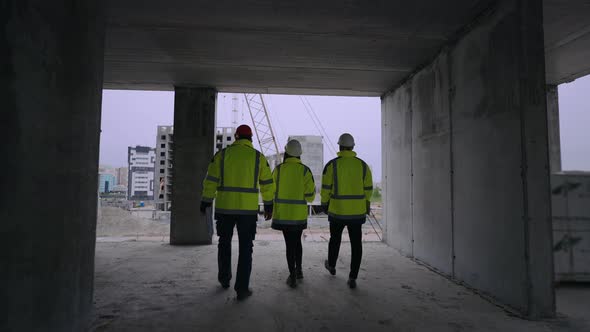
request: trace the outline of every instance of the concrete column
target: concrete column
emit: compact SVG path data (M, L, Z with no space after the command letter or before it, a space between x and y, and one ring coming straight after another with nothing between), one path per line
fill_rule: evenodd
M403 84L382 98L383 144L384 150L383 169L386 182L385 217L388 243L418 260L494 298L499 302L531 318L554 315L553 267L546 100L544 62L542 2L538 0L503 0L492 10L481 18L455 42L442 51L432 63L413 75Z
M520 218L524 233L525 286L526 296L526 315L531 318L551 317L555 315L555 307L552 222L550 173L547 117L545 59L543 20L543 0L517 0L514 5L519 33L518 44L518 58L519 78L518 95L519 101L516 105L520 108L521 142L521 174L523 209Z
M199 205L201 200L202 182L206 174L208 165L214 153L215 117L216 91L211 88L193 88L175 87L173 166L174 172L172 176L172 199L170 243L174 245L203 244L211 244L212 239L209 233L205 218L200 214Z
M93 296L95 234L97 211L98 171L100 116L102 90L104 29L103 1L35 1L7 0L0 5L0 121L2 165L0 199L0 254L1 266L0 279L3 309L0 320L0 331L84 331L88 325Z
M550 169L552 173L559 172L562 170L561 163L560 133L559 110L559 104L558 85L547 85L547 106L548 128L549 150L549 157Z

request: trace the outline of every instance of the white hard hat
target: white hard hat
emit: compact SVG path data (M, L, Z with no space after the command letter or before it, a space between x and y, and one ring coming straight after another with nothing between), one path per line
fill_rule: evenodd
M350 148L354 147L355 145L354 139L352 135L348 133L344 133L339 137L338 144L340 146Z
M300 142L297 140L290 140L285 147L285 152L289 155L295 157L300 157L302 153L302 148Z

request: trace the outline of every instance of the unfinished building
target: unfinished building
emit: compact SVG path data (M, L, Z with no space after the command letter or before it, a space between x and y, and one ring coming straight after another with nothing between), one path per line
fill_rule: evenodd
M205 226L196 223L201 188L190 184L205 176L207 163L214 152L216 93L231 92L381 96L386 244L534 319L555 315L551 229L550 164L555 125L547 120L553 110L554 86L590 73L590 7L582 1L537 0L297 2L288 1L214 2L180 0L70 1L7 1L0 6L0 34L3 155L7 156L0 181L10 192L2 191L1 208L3 301L10 304L3 314L1 330L82 330L88 323L92 307L101 102L102 89L174 90L174 171L170 244L209 244L211 239Z

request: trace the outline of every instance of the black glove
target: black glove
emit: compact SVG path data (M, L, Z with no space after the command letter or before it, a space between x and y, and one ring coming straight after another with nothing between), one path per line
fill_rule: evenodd
M369 215L370 215L371 212L370 201L366 201L366 212L367 210L366 214Z
M329 203L325 204L322 204L320 210L320 212L322 212L326 214L328 214L329 207Z
M265 204L264 207L264 214L265 220L269 220L272 218L273 210L273 204Z
M201 201L200 206L200 210L201 214L205 214L207 208L212 206L212 204L211 202L207 202Z

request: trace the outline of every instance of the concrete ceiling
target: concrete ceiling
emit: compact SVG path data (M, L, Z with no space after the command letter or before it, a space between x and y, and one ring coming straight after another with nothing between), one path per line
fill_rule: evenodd
M546 70L547 82L554 84L558 84L570 81L583 76L590 74L590 0L544 0L544 22L545 38Z
M492 4L493 0L460 0L444 1L422 0L405 1L395 0L368 1L358 0L301 1L283 0L203 1L195 0L109 0L105 57L105 88L171 90L174 85L191 86L213 86L224 92L248 92L379 96L393 87L420 66L432 59L446 42L459 30ZM551 82L560 82L589 71L590 62L584 62L583 51L590 60L590 28L580 17L586 11L585 21L590 21L588 1L546 1L551 10L546 15L546 31L548 62L548 76ZM570 2L581 12L571 14Z

